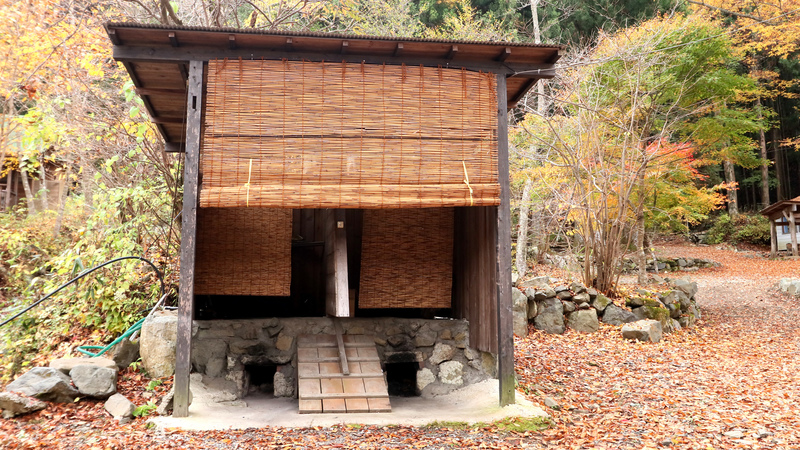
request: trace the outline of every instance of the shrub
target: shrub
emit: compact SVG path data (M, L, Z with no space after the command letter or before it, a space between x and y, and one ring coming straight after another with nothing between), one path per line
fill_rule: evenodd
M770 244L770 231L769 220L765 217L758 214L740 214L734 218L723 212L717 219L709 231L706 238L706 242L710 244L717 244L722 242L739 243L746 243L758 245Z

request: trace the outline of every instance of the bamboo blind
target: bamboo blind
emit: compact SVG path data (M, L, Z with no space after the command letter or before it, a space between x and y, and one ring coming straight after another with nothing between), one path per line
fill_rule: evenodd
M197 254L195 266L195 293L201 295L236 295L289 296L291 279L291 254L292 210L260 208L199 208L197 216Z
M201 159L202 185L199 204L204 207L353 208L379 208L499 205L496 139L497 131L496 76L457 69L301 61L217 60L209 62L206 121Z
M453 264L454 208L428 208L418 210L402 209L365 210L363 220L362 257L359 290L359 308L451 308L451 299Z

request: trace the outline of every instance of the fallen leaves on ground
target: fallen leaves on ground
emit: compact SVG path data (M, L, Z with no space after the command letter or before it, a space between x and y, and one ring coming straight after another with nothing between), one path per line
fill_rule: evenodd
M623 341L617 327L602 325L598 333L582 334L569 330L563 335L548 335L533 329L528 337L516 339L516 366L523 395L542 406L547 396L559 403L559 410L550 410L553 426L540 432L510 432L491 426L466 428L389 426L345 426L293 429L269 428L234 431L166 432L148 429L143 418L121 426L104 413L101 402L85 401L69 405L51 405L47 410L0 423L0 448L86 448L90 449L223 448L473 448L644 449L667 448L694 449L800 449L800 411L795 400L800 397L798 352L800 300L779 294L775 285L779 278L800 275L800 260L769 260L761 253L671 244L658 249L660 255L708 258L721 263L722 267L685 274L701 286L697 298L704 314L697 328L668 335L657 345ZM146 401L145 380L136 380L137 374L128 372L119 389L140 404ZM155 397L168 388L167 384L157 387Z

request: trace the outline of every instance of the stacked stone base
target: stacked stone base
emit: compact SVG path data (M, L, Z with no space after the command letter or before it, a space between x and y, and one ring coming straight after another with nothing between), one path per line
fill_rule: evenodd
M335 334L334 323L330 318L269 318L271 319L195 321L193 333L192 369L206 378L216 379L220 383L227 383L236 398L242 398L253 390L247 366L276 365L273 387L275 396L294 397L296 393L296 336L307 334ZM383 366L391 371L391 364L399 363L412 364L417 370L415 392L423 396L444 395L455 389L496 376L496 356L469 347L468 323L463 320L436 320L389 318L349 318L336 320L341 323L344 334L367 335L373 337Z

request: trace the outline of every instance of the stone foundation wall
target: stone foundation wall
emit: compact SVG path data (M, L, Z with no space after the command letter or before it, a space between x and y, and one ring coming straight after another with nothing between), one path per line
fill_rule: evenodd
M296 337L303 334L335 334L333 321L328 318L272 318L268 319L195 321L193 329L192 371L220 381L225 380L238 398L244 397L251 389L249 376L245 366L253 365L277 365L273 383L276 396L295 396L296 376ZM463 320L441 320L382 318L348 318L339 320L345 334L361 334L373 336L383 365L394 363L413 363L417 365L416 390L422 396L441 395L463 386L475 383L496 375L496 355L468 348L468 323Z

